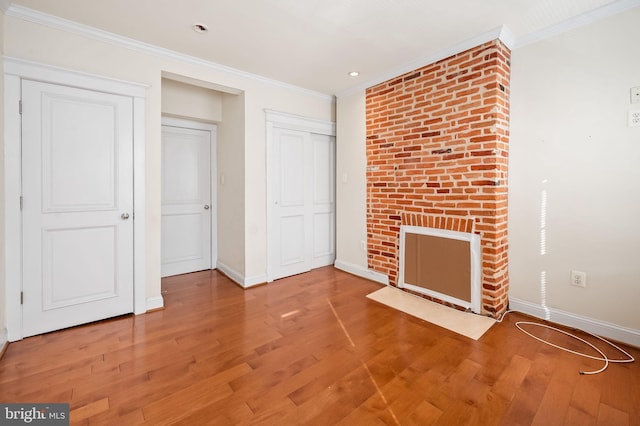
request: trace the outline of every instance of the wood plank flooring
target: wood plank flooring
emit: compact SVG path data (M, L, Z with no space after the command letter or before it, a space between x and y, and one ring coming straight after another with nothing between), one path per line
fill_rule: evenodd
M640 425L640 363L610 365L605 372L592 376L578 375L579 370L597 370L603 362L578 357L543 344L515 329L515 321L532 319L515 313L492 327L478 342L373 302L364 296L381 286L329 267L244 291L215 270L168 278L162 282L166 309L139 316L127 316L29 338L11 344L0 362L0 402L69 402L72 424L121 425L151 424L213 425L544 425ZM542 331L558 343L577 346L575 342ZM628 349L638 359L640 350Z

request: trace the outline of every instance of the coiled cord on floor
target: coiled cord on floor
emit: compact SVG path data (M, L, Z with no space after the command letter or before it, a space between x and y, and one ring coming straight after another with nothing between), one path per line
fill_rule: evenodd
M613 347L625 355L628 359L611 359L604 354L601 350L591 343L577 336L563 330L544 324L526 321L519 321L514 324L518 329L533 338L545 344L570 353L584 357L605 362L604 366L598 370L590 371L580 371L580 375L591 375L600 373L606 370L610 363L630 363L635 361L635 358L623 349L611 342L597 335L591 333L587 331L581 330L583 332L604 342ZM549 329L559 332L584 343L591 347L601 355L601 357L593 356L568 349L545 340L536 336L522 328L522 325L531 325ZM498 321L501 322L507 314L514 311L506 311Z

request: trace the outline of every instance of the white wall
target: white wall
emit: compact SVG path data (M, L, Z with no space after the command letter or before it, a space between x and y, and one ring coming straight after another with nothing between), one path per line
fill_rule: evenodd
M351 273L384 284L388 284L388 277L384 274L368 269L367 250L366 251L367 237L366 212L367 207L366 194L366 95L365 90L360 90L354 93L339 97L336 106L337 121L336 126L336 254L335 267Z
M209 89L164 78L162 80L162 100L161 102L162 114L169 117L189 119L209 123L219 122L223 120L222 101L222 93Z
M354 94L339 98L336 105L337 123L336 133L337 137L336 170L336 204L337 208L336 229L336 264L352 268L367 269L367 256L366 249L362 249L361 242L367 240L366 217L366 128L365 91L361 90Z
M218 125L218 156L217 182L218 206L218 264L222 270L232 277L234 271L238 273L245 271L245 208L244 199L245 195L244 138L245 133L244 112L245 107L244 94L235 95L229 94L222 94L222 101L225 120Z
M163 72L178 75L237 89L244 94L244 136L242 152L247 153L242 160L244 164L228 164L244 172L244 211L239 212L244 216L245 240L240 241L244 258L238 265L244 264L244 270L237 271L240 276L266 276L266 215L264 147L265 143L265 128L264 109L277 110L325 120L333 119L333 102L331 98L253 78L178 58L151 53L86 36L76 32L57 29L8 15L5 21L5 55L94 74L148 85L146 107L146 169L147 250L147 297L156 297L160 295L160 182L161 96L161 76Z
M637 46L640 35L640 7L610 18L516 50L512 53L509 226L510 297L628 328L640 330L638 307L640 295L640 127L627 128L627 113L631 108L640 109L640 104L630 105L630 87L640 86L640 57ZM587 288L569 286L571 269L587 272ZM541 242L542 191L546 193L544 226L545 238ZM541 282L543 271L547 278Z

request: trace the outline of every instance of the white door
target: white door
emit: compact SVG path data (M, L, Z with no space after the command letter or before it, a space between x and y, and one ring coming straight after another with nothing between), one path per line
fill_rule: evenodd
M164 125L162 129L162 277L209 269L212 269L212 235L211 231L213 211L211 191L211 161L212 131Z
M312 246L312 229L311 192L306 189L313 186L312 175L308 169L308 163L312 160L309 140L311 136L307 132L276 128L274 132L273 145L273 171L271 176L274 199L273 204L273 250L271 254L273 261L273 271L272 280L304 272L311 270Z
M335 206L334 183L335 145L333 137L303 131L279 128L274 128L271 147L271 160L269 176L272 196L271 217L272 228L269 254L271 261L270 279L276 279L308 271L315 268L332 264L335 258Z
M333 264L335 260L335 138L328 135L311 133L311 138L313 173L312 209L313 219L312 225L313 235L312 268L316 268Z
M24 80L22 88L22 112L23 249L23 336L28 336L128 313L133 311L133 100L129 97Z

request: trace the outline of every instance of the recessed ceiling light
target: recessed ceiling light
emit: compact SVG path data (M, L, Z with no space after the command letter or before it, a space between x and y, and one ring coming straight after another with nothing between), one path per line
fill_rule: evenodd
M206 33L208 32L208 28L205 24L199 23L195 23L192 27L195 32L198 33Z
M357 71L351 71L347 74L351 77L355 77L359 76L360 73Z

